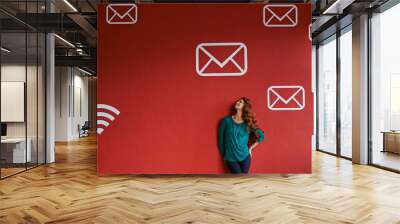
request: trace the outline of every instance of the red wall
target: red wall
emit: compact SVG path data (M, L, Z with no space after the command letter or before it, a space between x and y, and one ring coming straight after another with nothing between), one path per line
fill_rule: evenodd
M241 96L249 97L253 102L258 121L266 136L265 140L253 153L250 173L311 173L311 141L313 125L313 101L311 89L311 42L309 38L309 25L311 21L311 10L308 4L297 4L298 12L298 24L294 27L266 27L263 22L263 4L139 4L137 22L133 24L107 24L106 19L106 5L99 6L98 27L98 103L109 104L119 109L120 113L98 138L98 173L164 174L222 173L226 171L217 147L217 126L221 118L227 115L231 104ZM203 42L241 42L247 46L248 66L247 72L242 76L212 77L203 77L196 73L196 47ZM272 110L267 107L267 91L270 86L303 86L305 90L305 109L289 111ZM291 92L283 92L284 97L288 97ZM223 58L226 52L218 56ZM240 56L235 60L241 60Z

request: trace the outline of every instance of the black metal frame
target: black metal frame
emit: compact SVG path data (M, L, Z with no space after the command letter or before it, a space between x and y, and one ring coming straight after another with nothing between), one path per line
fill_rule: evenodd
M315 134L315 143L317 151L319 148L319 140L318 142L319 136L319 100L318 96L319 88L319 75L318 77L319 65L318 63L319 59L319 55L318 53L319 49L319 45L316 45L315 50L315 92L315 120L316 124L315 125L315 129L316 133Z
M367 104L368 109L367 114L368 123L367 125L368 131L367 129L368 135L368 155L367 162L372 165L372 155L373 151L372 146L373 146L372 141L372 103L372 99L371 95L372 91L372 78L371 74L372 70L371 60L372 54L372 44L371 40L372 34L371 24L372 14L370 11L368 14L368 55L367 53L368 68L367 72L368 72L367 78L368 88L367 92L368 92L367 100L368 106Z
M2 74L1 70L3 69L1 69L2 53L0 49L0 84L1 84L1 80ZM0 33L0 48L2 45L2 33L1 31ZM1 155L2 149L1 143L0 145L0 165L1 163L1 157L2 159ZM2 170L0 166L0 181L2 176ZM1 109L1 90L0 92L0 111ZM0 23L0 32L1 30L2 28L2 23ZM0 125L1 123L1 112L0 114ZM0 91L1 89L1 85L0 86ZM1 133L0 135L1 137Z
M337 30L336 33L336 154L340 156L341 156L341 87L341 66L340 53L341 55L340 49L341 43L340 38L341 34L341 30Z
M341 90L340 86L341 82L340 47L340 37L347 32L342 32L348 29L353 24L349 24L332 35L320 41L320 43L325 41L335 35L336 47L336 154L319 148L319 88L319 59L320 59L318 51L320 44L316 45L316 53L315 51L316 57L316 150L324 153L342 158L349 160L352 160L352 158L342 155L341 150L341 118L340 114L341 110L340 106L341 102L341 95L340 97Z

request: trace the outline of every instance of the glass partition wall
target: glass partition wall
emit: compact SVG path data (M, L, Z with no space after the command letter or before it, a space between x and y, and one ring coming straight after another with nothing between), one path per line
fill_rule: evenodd
M340 153L342 157L352 158L352 37L351 26L350 26L343 30L339 40L340 40L339 58L340 78L340 89L339 93L340 99L340 109L339 107L340 114L339 118L340 122Z
M349 159L352 157L352 99L352 34L350 25L317 45L317 70L317 131L317 150L340 156Z
M331 153L336 154L337 143L336 130L336 95L337 69L336 62L337 58L336 53L337 49L336 40L336 36L332 36L320 44L317 51L318 57L318 121L318 149Z
M381 13L374 14L371 19L371 53L370 106L370 138L371 142L370 147L370 162L374 165L393 170L400 171L400 65L399 61L400 45L400 30L398 23L400 20L400 3Z
M1 84L0 88L1 92L0 103L1 138L0 151L0 178L2 179L15 174L45 163L45 56L45 35L26 24L15 19L12 13L8 13L0 10L0 45L1 49L0 64L1 68L0 79ZM19 1L17 6L19 10L26 12L38 12L42 10L40 1L29 2L25 1ZM7 2L2 2L0 7L4 6Z

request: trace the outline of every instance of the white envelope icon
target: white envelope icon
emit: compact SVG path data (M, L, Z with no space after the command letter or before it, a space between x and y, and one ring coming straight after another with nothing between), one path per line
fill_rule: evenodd
M244 75L247 71L248 66L247 59L247 47L244 43L236 42L224 42L222 43L203 43L199 44L196 48L196 71L198 75L203 76L240 76ZM215 55L222 52L225 52L225 54ZM228 51L228 55L226 54Z
M137 21L138 16L137 7L135 4L125 3L118 3L116 4L108 4L106 8L106 20L108 24L135 24Z
M275 111L284 110L303 110L305 107L305 89L301 86L270 86L267 91L267 105L270 110L277 110Z
M296 5L286 4L275 4L271 5L266 5L263 10L263 22L265 26L270 27L294 27L297 25L298 21L298 9Z

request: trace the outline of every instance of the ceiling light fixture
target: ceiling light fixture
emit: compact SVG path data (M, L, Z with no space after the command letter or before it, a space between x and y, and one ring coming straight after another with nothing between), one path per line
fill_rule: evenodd
M331 12L334 8L335 10L337 6L341 0L336 0L335 2L326 9L324 11L322 14L329 14L333 13L332 14L336 12Z
M64 0L64 3L68 5L74 12L78 12L78 11L68 0Z
M2 47L0 48L2 52L3 51L7 53L10 53L12 51L6 48Z
M83 55L84 54L83 49L79 48L77 48L76 51L78 55Z
M79 70L84 73L90 76L94 75L93 74L83 69L78 67L78 71Z
M356 0L336 0L336 1L325 9L322 14L326 15L329 14L342 14L344 9L346 8L354 2Z
M74 45L70 42L60 36L56 34L53 35L62 41L66 44L73 48L75 48L75 45Z

